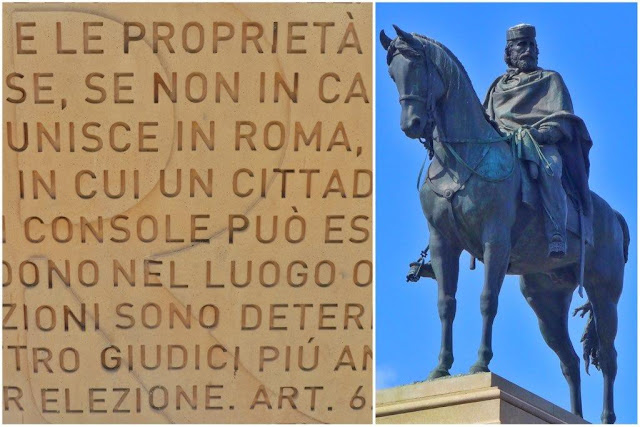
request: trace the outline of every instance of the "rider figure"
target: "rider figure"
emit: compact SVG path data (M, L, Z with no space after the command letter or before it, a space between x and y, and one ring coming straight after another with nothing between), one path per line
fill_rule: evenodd
M567 213L566 194L563 188L568 189L579 205L583 215L589 218L592 209L591 198L588 185L589 163L588 155L592 142L583 121L573 113L573 106L568 90L558 72L539 69L535 27L528 24L519 24L507 30L507 42L504 59L508 66L507 72L495 80L489 89L484 104L487 114L504 133L514 133L521 147L521 158L528 163L529 178L537 182L545 214L545 229L549 245L547 254L552 257L563 257L566 253L566 225ZM419 276L436 278L429 262L420 269Z
M562 143L565 137L561 124L552 118L554 114L564 111L572 113L571 99L560 75L556 72L543 70L538 67L538 49L535 37L535 27L527 24L521 24L507 29L507 45L505 49L505 61L509 68L506 73L498 78L489 89L484 105L489 117L494 120L502 131L509 134L517 132L518 142L529 149L524 150L524 160L529 164L530 178L537 181L544 210L545 228L549 246L548 254L552 257L563 257L566 252L566 225L567 213L566 196L562 186L563 159L556 144Z

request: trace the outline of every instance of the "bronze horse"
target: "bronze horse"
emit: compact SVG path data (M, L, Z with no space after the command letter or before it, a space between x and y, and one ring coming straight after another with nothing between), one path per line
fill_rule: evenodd
M497 311L499 293L506 273L520 275L521 291L538 318L543 338L560 359L562 371L569 385L572 412L581 416L580 361L571 344L568 329L568 314L573 293L577 286L579 274L581 240L575 233L569 236L567 255L559 259L547 257L542 210L536 212L524 207L520 198L523 175L510 141L489 122L464 68L455 56L441 43L423 36L407 33L394 26L399 37L392 40L381 31L380 40L387 53L388 70L398 89L401 108L401 128L409 138L425 140L435 153L430 168L435 175L449 175L456 188L437 194L425 180L420 190L420 202L429 226L433 268L438 285L438 310L442 325L441 347L438 364L430 374L429 379L448 376L453 362L452 327L456 311L456 296L460 255L464 249L485 264L484 286L481 296L482 333L477 362L470 368L470 373L487 372L492 358L492 327ZM581 310L590 313L584 341L586 367L590 361L603 372L604 381L603 423L615 423L613 399L614 383L617 371L617 355L614 343L617 331L617 304L622 291L624 267L628 257L629 231L624 218L592 191L593 210L592 214L593 242L585 248L584 287L590 300Z

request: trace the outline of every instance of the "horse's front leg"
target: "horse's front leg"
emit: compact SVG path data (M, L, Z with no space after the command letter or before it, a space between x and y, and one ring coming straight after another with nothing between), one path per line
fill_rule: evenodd
M438 366L429 374L428 380L450 375L449 371L453 362L453 347L452 338L453 322L456 311L456 296L459 267L459 259L462 249L443 236L434 228L430 226L430 245L432 252L432 264L438 285L438 311L442 326L441 335L441 347Z
M480 301L480 308L483 320L481 343L478 352L478 359L470 369L470 373L489 372L489 363L493 357L492 346L492 329L498 306L498 298L507 270L509 262L511 247L509 232L502 227L496 226L485 232L483 254L485 269L484 285Z

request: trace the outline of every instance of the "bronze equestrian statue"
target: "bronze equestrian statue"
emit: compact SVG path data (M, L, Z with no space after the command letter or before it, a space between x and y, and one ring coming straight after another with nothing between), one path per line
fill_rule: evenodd
M624 218L588 188L588 156L591 140L582 120L574 115L568 92L558 73L538 69L534 27L522 24L508 30L505 53L509 71L492 84L483 107L462 64L444 45L426 37L405 32L394 26L399 37L392 40L381 31L380 40L387 53L389 72L397 87L401 106L401 128L408 137L420 140L429 151L431 160L425 181L420 188L420 200L430 231L431 264L423 264L417 274L424 276L434 275L438 283L438 310L442 325L441 349L438 364L428 379L448 376L453 362L452 327L456 309L456 296L460 255L464 249L485 264L484 286L481 296L482 336L477 360L469 372L487 372L492 355L492 327L497 311L499 293L506 273L520 275L521 291L537 316L543 337L558 357L570 390L572 412L581 416L580 361L571 344L568 329L568 313L573 293L579 284L585 288L590 301L578 310L590 315L583 339L586 368L591 363L602 371L604 379L603 423L615 423L613 389L617 368L617 358L614 342L617 331L617 304L622 290L624 267L628 257L629 231Z

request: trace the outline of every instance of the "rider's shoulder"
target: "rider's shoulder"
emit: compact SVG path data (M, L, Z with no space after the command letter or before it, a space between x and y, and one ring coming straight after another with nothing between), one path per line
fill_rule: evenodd
M556 78L562 80L562 77L560 73L554 70L540 69L541 73L542 71L543 76L547 76L551 78Z
M559 72L552 70L548 70L538 69L541 73L541 77L542 79L546 79L552 83L550 84L552 84L559 87L566 87L564 80Z
M494 79L489 88L490 91L495 88L495 87L498 83L501 80L506 76L507 76L508 73L505 73L501 75Z

